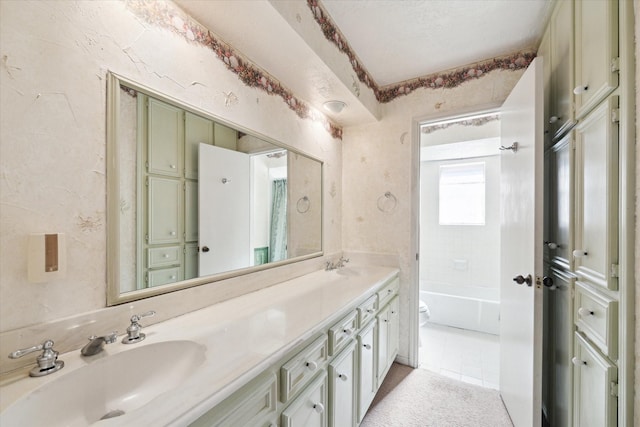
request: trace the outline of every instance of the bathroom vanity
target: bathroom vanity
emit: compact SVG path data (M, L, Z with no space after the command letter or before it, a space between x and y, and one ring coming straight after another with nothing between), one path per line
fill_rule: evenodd
M82 357L79 350L59 355L66 365L60 372L38 378L29 378L26 369L2 379L0 390L0 422L3 426L47 424L52 425L97 425L218 426L358 426L397 354L399 330L398 269L376 266L350 266L330 271L318 271L145 328L146 340L127 346L119 340L96 356Z

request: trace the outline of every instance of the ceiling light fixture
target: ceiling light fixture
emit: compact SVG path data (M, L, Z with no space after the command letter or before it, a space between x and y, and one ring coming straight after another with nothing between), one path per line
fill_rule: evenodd
M346 106L346 103L336 100L331 100L324 103L323 106L324 109L335 114L339 114Z

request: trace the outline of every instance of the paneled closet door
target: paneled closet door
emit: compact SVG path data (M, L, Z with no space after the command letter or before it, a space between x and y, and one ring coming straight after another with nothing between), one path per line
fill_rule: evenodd
M214 121L204 118L185 111L185 177L189 179L198 179L198 157L199 143L204 143L213 145L214 141Z
M555 267L569 270L573 269L573 238L574 226L573 215L574 211L573 198L574 191L573 187L574 157L574 134L572 131L552 147L548 160L549 194L549 203L550 203L548 224L549 230L549 238L545 250L549 260Z
M576 24L575 43L576 48L575 61L575 82L574 95L576 114L578 119L584 116L618 86L618 0L581 0L575 2L575 20Z
M182 219L182 185L180 180L176 179L150 176L148 179L148 213L147 217L148 225L148 230L147 243L150 245L162 244L163 245L180 243L182 238L182 231L181 227Z
M548 126L553 138L557 138L574 124L573 98L572 92L573 86L573 22L574 0L564 0L559 2L551 18L550 24L551 36L551 77L551 93L549 118L550 122Z
M184 127L183 110L152 98L148 98L148 173L176 177L182 177Z
M604 102L578 125L575 130L576 140L575 162L576 170L576 214L574 256L575 270L580 280L617 291L618 236L618 124L614 116L618 105L618 96L613 96Z

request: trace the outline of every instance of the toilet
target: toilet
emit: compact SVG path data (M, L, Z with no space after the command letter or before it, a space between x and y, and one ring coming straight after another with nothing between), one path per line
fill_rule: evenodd
M424 301L420 300L419 305L419 322L420 326L423 326L428 322L430 315L429 309L427 305Z

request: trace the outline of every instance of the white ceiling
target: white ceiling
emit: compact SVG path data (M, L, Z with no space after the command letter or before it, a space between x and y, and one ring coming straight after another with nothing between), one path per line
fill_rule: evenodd
M319 0L364 66L379 86L391 84L534 47L539 42L553 0ZM313 19L306 0L173 0L186 12L258 66L268 72L299 97L317 108L326 100L337 99L347 102L348 107L339 115L327 114L342 126L380 119L377 105L353 94L352 84L341 69L331 62L305 32L311 26L319 27Z
M378 85L383 86L457 67L530 48L534 48L540 40L546 19L547 11L551 4L551 0L323 0L322 4Z

